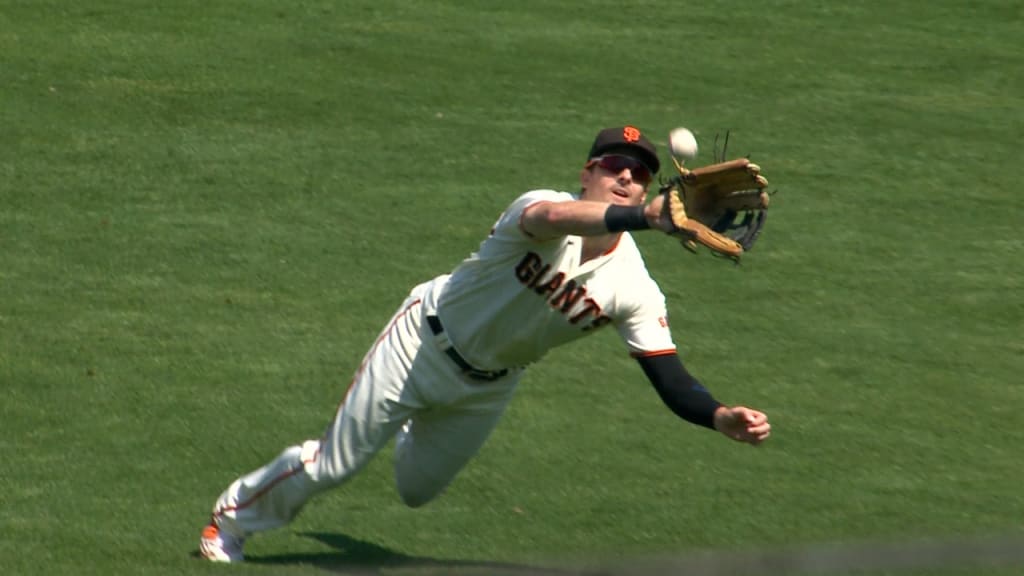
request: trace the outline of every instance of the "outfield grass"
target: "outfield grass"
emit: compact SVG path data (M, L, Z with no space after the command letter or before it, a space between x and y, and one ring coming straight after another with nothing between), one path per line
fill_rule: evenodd
M254 538L246 549L253 562L231 574L408 573L524 573L526 564L587 567L712 551L725 555L835 543L1019 536L1024 540L1024 385L1024 241L1018 225L1024 206L1015 172L1024 125L1024 13L1018 3L934 1L823 3L765 1L742 9L733 3L616 2L176 2L0 0L0 444L0 574L210 574L226 570L192 558L199 530L225 484L293 443L321 433L373 336L413 284L449 269L474 248L508 201L531 187L575 188L582 158L598 128L629 121L659 135L680 124L696 130L707 162L714 133L731 129L733 153L753 155L779 190L763 239L741 268L686 253L653 232L637 238L669 301L676 339L688 365L723 401L748 403L768 411L776 427L769 445L751 450L681 423L663 407L611 331L553 353L530 373L492 440L443 497L420 511L403 508L393 490L388 452L349 485L316 501L289 528ZM870 573L1017 575L1024 567L956 566L944 570L883 570Z

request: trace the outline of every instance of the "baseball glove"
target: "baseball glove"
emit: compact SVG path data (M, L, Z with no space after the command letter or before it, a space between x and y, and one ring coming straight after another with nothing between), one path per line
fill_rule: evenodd
M698 243L710 249L713 254L723 256L738 262L742 254L752 248L764 225L769 201L768 182L760 173L760 167L746 158L727 160L690 170L675 162L679 174L662 183L660 193L665 195L664 209L674 228L669 234L679 238L684 246L691 251L696 252Z

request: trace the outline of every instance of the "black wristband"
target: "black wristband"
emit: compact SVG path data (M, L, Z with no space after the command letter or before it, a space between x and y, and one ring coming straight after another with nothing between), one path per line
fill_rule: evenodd
M651 228L644 213L644 206L631 206L609 205L604 216L605 225L609 232L618 232L630 230L641 230Z

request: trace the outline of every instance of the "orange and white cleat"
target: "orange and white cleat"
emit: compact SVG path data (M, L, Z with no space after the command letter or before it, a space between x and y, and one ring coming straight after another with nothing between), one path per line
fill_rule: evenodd
M227 563L240 562L244 560L243 550L244 538L233 536L220 529L215 522L211 521L203 530L200 541L199 550L201 556L209 561Z

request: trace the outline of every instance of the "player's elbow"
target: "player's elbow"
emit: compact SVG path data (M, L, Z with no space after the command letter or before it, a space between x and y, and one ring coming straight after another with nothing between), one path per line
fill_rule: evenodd
M571 227L574 215L567 203L563 202L553 202L540 205L530 210L523 215L522 225L524 230L535 238L550 238L566 234Z

